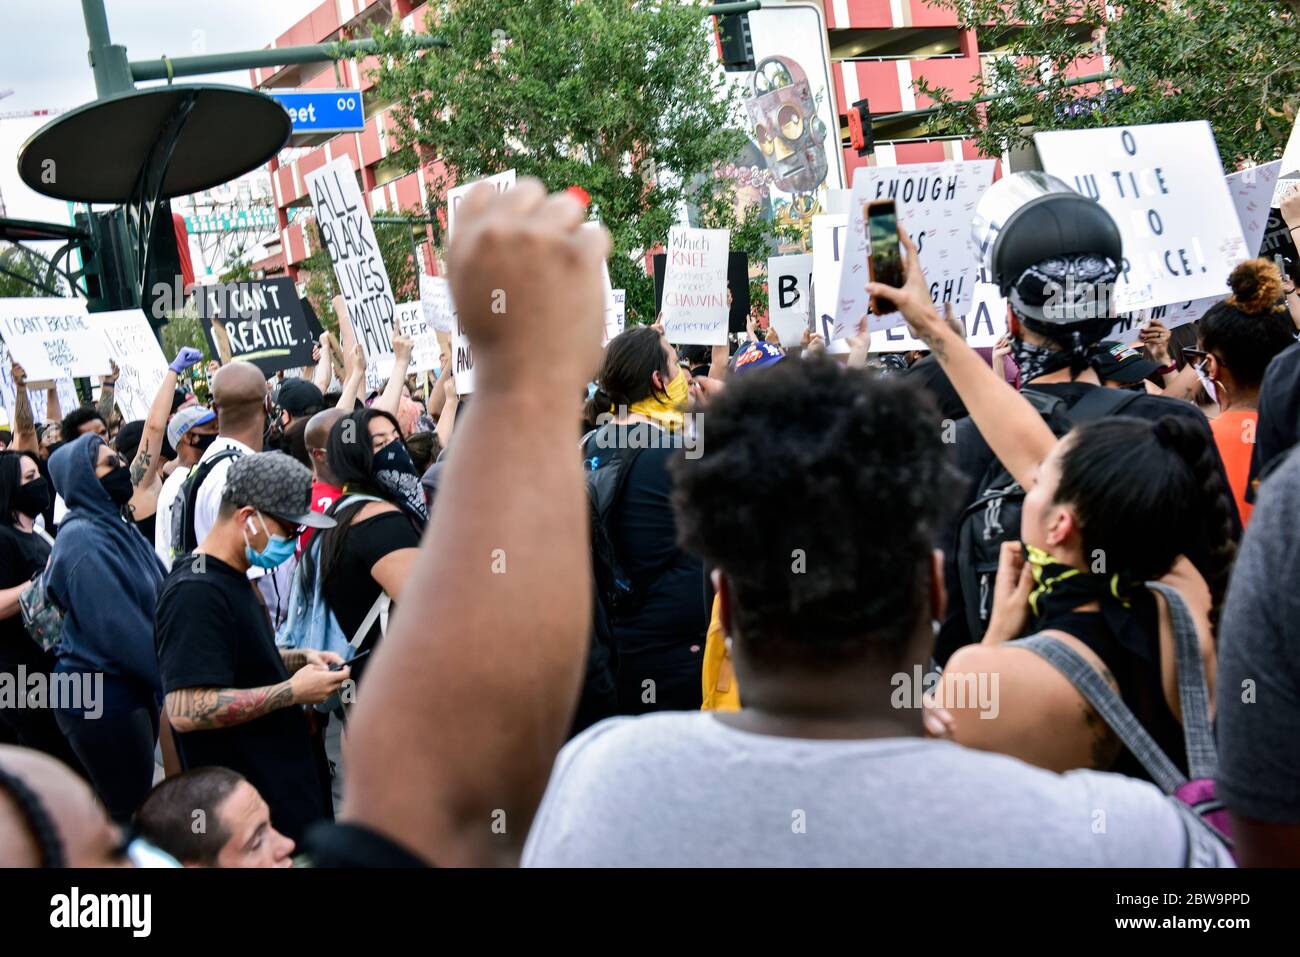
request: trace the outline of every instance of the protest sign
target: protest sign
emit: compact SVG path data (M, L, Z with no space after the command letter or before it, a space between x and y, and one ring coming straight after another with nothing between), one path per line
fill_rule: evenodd
M212 323L219 322L224 328L231 348L231 359L252 362L269 378L281 371L311 365L314 342L310 324L292 280L286 277L227 283L201 287L195 297L196 307L205 332L215 352L220 351Z
M1261 250L1272 211L1269 205L1281 160L1228 175L1226 181L1239 220L1246 246L1242 259L1264 254ZM1157 315L1150 309L1146 318L1160 318L1166 327L1171 329L1177 326L1199 320L1212 305L1231 294L1225 274L1219 291L1214 295L1183 303L1172 304L1162 313Z
M90 314L90 321L103 338L109 353L118 366L119 375L115 388L115 404L120 408L124 422L146 418L168 369L168 363L145 315L139 308L118 311Z
M23 366L29 381L97 376L110 373L109 357L103 338L92 329L87 319L85 301L78 299L46 297L0 299L0 335L13 358Z
M315 211L322 241L331 259L351 327L367 358L366 389L373 392L382 386L381 368L386 357L390 368L392 352L391 337L396 306L389 278L381 256L376 237L349 158L345 154L304 177Z
M625 330L626 307L626 297L625 290L614 288L611 292L611 307L606 309L605 317L604 340L605 344Z
M958 315L968 311L973 300L975 278L979 268L978 256L969 241L970 225L977 201L993 180L994 161L990 160L912 164L890 167L860 167L855 173L849 213L848 248L842 259L840 284L834 310L833 338L854 336L864 316L873 333L904 323L897 310L880 316L870 314L867 291L869 246L865 226L864 209L869 202L893 200L899 226L906 230L917 247L933 303L938 307L950 302Z
M811 290L814 258L812 254L796 254L768 258L768 296L770 325L776 332L782 345L788 347L799 345L803 332L807 328L812 304Z
M12 359L6 346L0 341L0 401L3 405L6 416L5 427L13 430L15 426L16 404L16 394L12 374ZM81 404L72 379L65 377L55 380L61 415L77 407ZM46 422L51 420L47 407L47 388L36 388L28 386L29 403L32 410L34 423Z
M813 216L811 232L813 247L813 296L816 321L813 331L821 334L829 348L834 339L833 334L835 305L838 299L845 245L849 228L847 214Z
M996 284L986 281L984 271L977 273L973 288L972 307L959 317L964 329L967 343L974 348L992 348L1007 331L1008 304ZM921 350L929 351L929 346L911 336L906 324L871 334L869 349L871 353Z
M439 362L439 354L436 331L426 318L421 300L405 303L400 303L396 306L402 333L412 339L413 349L407 373L414 373L437 370ZM392 357L387 360L388 369L382 371L385 378L389 375L392 365Z
M452 331L454 309L452 305L449 283L445 277L421 275L419 280L421 303L424 310L426 319L437 332L449 333Z
M1283 197L1293 189L1300 185L1300 118L1293 126L1281 159L1270 205L1274 209L1278 208Z
M1124 268L1108 305L1116 312L1185 302L1217 294L1234 265L1246 257L1246 244L1224 177L1213 135L1207 121L1187 122L1037 133L1035 142L1045 171L1064 180L1080 193L1100 203L1113 217L1123 237Z
M730 251L728 255L726 287L729 296L727 329L731 333L746 333L750 308L748 254L742 251ZM657 253L651 258L654 275L656 312L662 311L663 292L667 257L667 253Z
M299 299L301 307L303 311L311 338L314 342L318 342L325 330L321 324L309 299L300 295Z
M665 263L662 305L662 320L668 340L673 343L715 345L724 344L727 338L730 307L727 294L727 278L730 232L726 229L702 229L675 225L670 229Z
M512 169L455 187L447 191L447 241L449 245L453 235L455 219L458 205L477 184L485 182L493 185L499 192L503 192L513 186L516 181L516 172Z
M451 357L455 388L459 396L471 393L474 387L474 359L471 344L460 322L458 311L454 316L454 330L451 342Z

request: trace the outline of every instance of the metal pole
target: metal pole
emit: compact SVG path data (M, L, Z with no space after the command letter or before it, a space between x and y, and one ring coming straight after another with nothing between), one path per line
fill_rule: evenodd
M88 58L93 74L98 98L102 99L134 89L124 46L112 45L103 0L82 0L83 14L87 36L89 41Z
M362 40L308 45L264 50L129 62L128 69L135 82L164 79L170 76L180 77L308 63L325 62L342 58L353 59L373 55L378 45L371 38ZM418 35L407 38L410 44L418 48L448 47L448 43L443 37Z
M715 4L705 9L705 13L709 15L723 15L749 12L761 9L763 5L761 0L747 0L747 2L731 2Z

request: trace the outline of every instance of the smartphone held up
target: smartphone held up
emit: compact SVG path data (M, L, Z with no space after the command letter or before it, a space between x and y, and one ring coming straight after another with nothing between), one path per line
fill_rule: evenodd
M899 237L896 207L894 200L882 200L864 203L864 219L868 242L868 268L870 281L901 288L904 282L904 265ZM869 308L874 315L881 315L895 311L895 306L889 301L872 295Z

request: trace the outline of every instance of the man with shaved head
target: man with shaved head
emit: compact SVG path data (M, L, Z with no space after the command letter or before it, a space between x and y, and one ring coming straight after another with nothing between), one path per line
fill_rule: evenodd
M311 509L324 513L342 494L342 486L328 460L326 450L329 433L334 424L348 413L336 407L323 410L312 416L307 422L304 438L313 473L313 483L311 497ZM315 529L307 528L301 536L299 551L305 551Z
M240 456L262 451L270 405L268 385L265 376L257 366L248 362L236 361L223 366L212 379L212 404L218 416L218 437L199 460L198 468L202 470L207 462L213 463L198 488L194 516L195 541L202 541L216 522L227 472L233 461Z

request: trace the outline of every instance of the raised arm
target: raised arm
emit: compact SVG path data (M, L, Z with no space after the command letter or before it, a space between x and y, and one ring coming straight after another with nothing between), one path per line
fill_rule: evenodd
M216 343L220 364L224 366L232 362L232 352L227 331L223 322L216 318L212 318L211 325L213 338Z
M321 335L317 347L317 359L313 379L314 383L322 393L328 392L333 375L333 360L331 343L332 337L328 331L324 331Z
M51 422L61 422L63 415L57 389L57 384L52 381L48 384L47 393L47 419ZM107 418L104 422L108 423Z
M13 362L11 368L11 374L14 385L15 396L13 449L37 452L39 447L39 440L36 433L34 418L27 389L25 371L19 363Z
M476 389L439 490L434 516L384 642L376 652L354 712L345 749L350 768L343 817L386 834L429 861L452 865L515 864L576 704L588 637L591 594L586 492L574 438L582 391L599 361L603 311L602 263L609 249L604 229L581 229L583 206L567 193L547 198L537 180L523 179L505 194L480 185L462 201L449 258L453 295L476 355ZM492 311L494 289L522 307L503 316ZM528 474L529 495L520 495L519 474ZM502 560L510 574L496 574Z
M413 340L400 331L400 318L395 318L392 341L394 359L384 391L372 404L373 408L387 411L396 418L407 373L413 351Z
M1057 443L1055 436L1032 405L994 371L938 313L933 306L915 245L900 226L899 234L907 250L907 276L903 287L896 288L880 283L867 283L867 292L895 303L915 337L925 342L950 379L985 441L1013 478L1025 488L1030 488L1037 467Z
M455 390L454 377L447 377L443 382L444 399L435 430L436 435L442 448L449 447L455 424L456 417L459 405L459 397Z
M111 371L109 375L101 377L100 381L101 387L99 400L97 406L98 413L105 423L111 422L115 403L115 386L120 374L120 370L115 361L111 360Z
M162 463L161 453L164 435L180 373L199 362L204 355L198 348L184 345L178 352L164 376L155 395L145 422L136 456L131 465L131 478L135 487L146 489L151 486Z
M335 408L351 413L354 409L357 397L365 380L366 362L364 352L359 344L353 343L348 359L348 370L341 396Z

